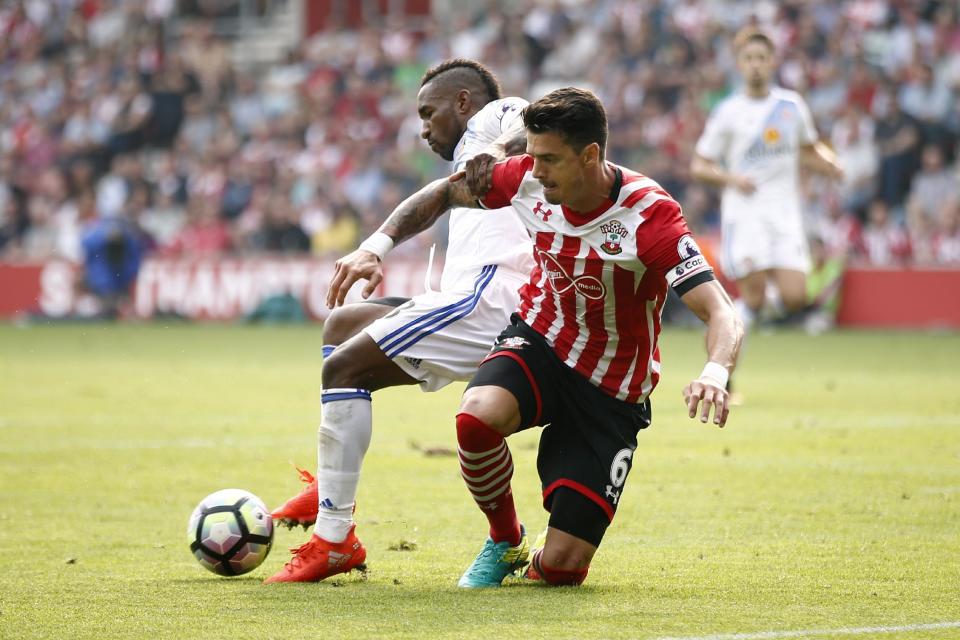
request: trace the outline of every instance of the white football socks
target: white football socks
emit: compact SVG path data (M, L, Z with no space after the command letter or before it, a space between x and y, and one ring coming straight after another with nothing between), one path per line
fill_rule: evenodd
M353 523L353 512L363 458L370 445L372 433L372 413L370 392L365 389L327 389L322 392L321 425L318 434L318 465L316 477L318 482L319 510L314 530L317 535L331 542L341 542L346 538Z

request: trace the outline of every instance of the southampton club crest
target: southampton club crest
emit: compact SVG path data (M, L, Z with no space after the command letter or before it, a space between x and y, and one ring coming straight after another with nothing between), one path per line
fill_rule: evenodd
M602 250L611 255L616 255L622 252L621 243L628 234L626 229L618 220L614 220L600 226L601 233L603 233L604 241L601 246Z

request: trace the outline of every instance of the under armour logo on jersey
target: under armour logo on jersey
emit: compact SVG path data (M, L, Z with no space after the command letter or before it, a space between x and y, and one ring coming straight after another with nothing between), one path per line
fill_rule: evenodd
M554 256L538 248L537 253L542 267L548 275L552 287L557 294L563 294L573 286L578 293L589 299L598 300L605 297L606 290L602 281L596 277L587 275L582 275L574 278L570 276Z
M539 200L533 210L535 214L541 217L544 222L548 221L549 217L553 215L552 210L543 208L543 203Z

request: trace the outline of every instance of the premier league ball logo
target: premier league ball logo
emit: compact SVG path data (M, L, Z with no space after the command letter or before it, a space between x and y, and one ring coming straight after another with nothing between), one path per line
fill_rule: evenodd
M612 221L601 225L600 230L603 233L604 241L600 249L611 255L616 255L622 252L621 244L623 240L628 234L626 228L617 220Z

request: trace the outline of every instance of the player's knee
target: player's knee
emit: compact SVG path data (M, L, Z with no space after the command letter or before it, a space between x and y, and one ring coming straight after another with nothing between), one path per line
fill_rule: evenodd
M781 292L781 299L785 309L789 312L797 312L803 310L806 305L806 297L801 293L795 293Z
M458 425L461 415L470 416L486 425L490 428L505 436L513 433L519 425L519 411L512 406L503 398L489 387L475 387L467 390L461 401L460 407L458 411ZM515 406L516 402L511 394L510 398ZM496 389L505 393L509 393L504 390Z
M589 567L594 553L594 549L586 549L579 545L551 544L549 539L542 552L541 561L544 566L560 571L586 571Z
M358 311L354 308L358 305L350 305L352 306L339 307L333 310L324 322L323 329L323 343L326 345L341 345L356 334L363 327L358 321Z
M757 314L762 310L765 300L765 294L762 290L758 291L742 291L741 296L746 306L752 313Z
M367 360L360 355L350 342L335 349L323 362L321 374L323 387L328 389L337 388L368 388L370 375L367 364Z
M555 546L551 549L549 543L543 550L536 553L533 559L534 568L539 574L544 582L552 586L576 586L583 583L588 573L592 553L586 554L578 550L568 548L560 550Z

